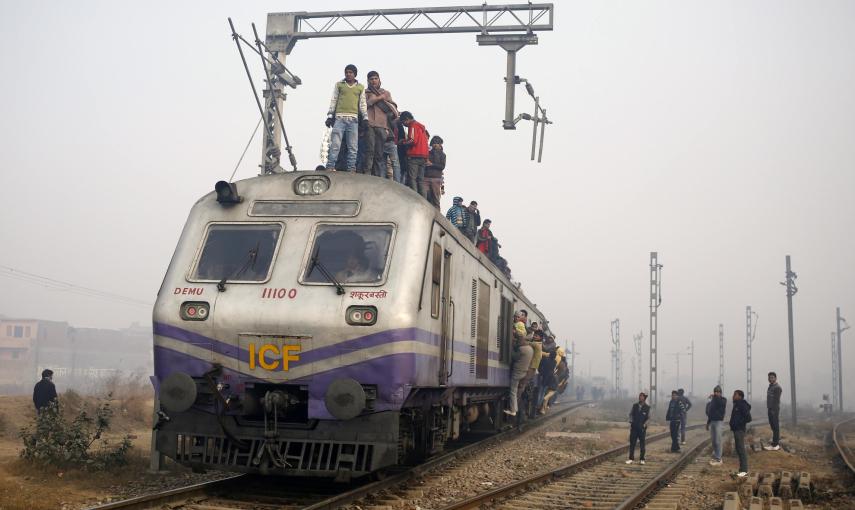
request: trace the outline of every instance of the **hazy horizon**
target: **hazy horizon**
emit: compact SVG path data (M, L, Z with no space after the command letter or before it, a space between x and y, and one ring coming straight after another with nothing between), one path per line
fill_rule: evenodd
M656 251L663 266L659 334L660 391L677 385L674 353L695 342L695 394L708 393L718 375L718 323L725 324L725 392L745 385L745 306L760 314L754 351L754 400L762 405L768 370L777 371L788 404L790 392L784 262L789 253L799 289L794 301L798 401L818 403L822 393L831 393L830 333L835 327L835 306L855 325L855 164L855 2L650 2L639 4L603 1L557 3L554 32L539 32L540 44L519 51L516 72L531 81L555 124L547 128L542 165L530 161L531 124L523 122L517 131L503 131L505 53L496 47L478 47L473 34L300 40L285 63L304 83L286 91L285 124L302 170L316 167L330 91L347 63L357 64L361 82L375 68L399 105L444 138L448 162L443 210L455 195L477 200L501 242L516 281L547 316L560 341L576 342L579 369L606 376L610 365L610 321L620 317L626 387L635 392L630 363L633 333L644 331L643 364L647 368L649 252ZM125 4L102 1L0 3L4 110L0 123L2 173L6 193L0 225L4 246L0 265L136 300L118 303L14 279L0 270L0 315L67 321L77 326L116 328L151 321L151 307L191 205L232 172L259 116L227 25L229 15L245 38L251 36L251 21L263 32L268 12L345 9L343 2L209 2ZM845 405L854 407L855 332L843 333ZM260 143L256 136L234 179L257 175ZM517 113L533 109L524 87L517 87ZM679 383L689 389L689 358L681 356ZM257 59L251 59L256 86L263 82ZM400 7L398 2L378 0L367 7ZM427 0L409 6L448 5Z

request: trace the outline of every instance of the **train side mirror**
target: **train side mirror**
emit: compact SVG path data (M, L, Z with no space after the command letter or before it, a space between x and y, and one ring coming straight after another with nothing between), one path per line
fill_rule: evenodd
M215 189L217 196L217 201L222 204L234 204L242 202L243 198L239 196L236 184L224 181L220 181L215 184Z

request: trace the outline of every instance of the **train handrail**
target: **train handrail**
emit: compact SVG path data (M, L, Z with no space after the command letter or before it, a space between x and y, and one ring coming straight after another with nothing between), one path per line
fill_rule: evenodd
M447 375L447 379L450 379L452 377L454 368L454 343L455 339L454 328L454 321L456 318L456 309L455 304L453 298L449 297L449 303L451 310L451 318L450 339L449 343L451 354L449 358L449 362L450 370Z

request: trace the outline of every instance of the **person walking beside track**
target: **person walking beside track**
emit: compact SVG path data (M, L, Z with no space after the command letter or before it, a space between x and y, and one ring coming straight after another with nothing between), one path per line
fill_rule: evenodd
M679 397L677 389L671 392L671 399L666 414L666 421L669 421L671 440L672 440L670 452L675 453L680 453L679 434L681 420L681 416L684 411L684 406Z
M769 387L768 385L766 400L769 424L772 431L772 436L771 445L764 446L764 450L771 451L775 451L780 450L779 439L780 441L780 425L779 421L780 403L782 388L777 382L777 376L775 372L768 372Z
M629 415L630 425L630 438L629 457L625 464L632 464L634 461L634 455L636 443L639 442L640 449L639 464L645 465L645 448L646 430L649 419L650 407L646 402L647 394L643 392L639 393L638 402L634 403Z
M735 390L733 396L733 406L729 423L734 439L734 448L739 460L739 469L737 476L741 478L747 476L748 466L745 444L746 425L753 420L750 413L751 406L748 402L744 400L744 392L741 390Z
M692 406L691 401L684 395L685 391L682 387L678 391L678 395L681 402L683 403L684 409L680 417L680 437L681 445L686 445L686 436L687 414Z
M712 459L708 462L713 466L722 465L722 442L723 422L726 412L727 399L722 396L722 388L717 385L714 389L706 408L706 413L708 418L706 430L710 431L713 452Z

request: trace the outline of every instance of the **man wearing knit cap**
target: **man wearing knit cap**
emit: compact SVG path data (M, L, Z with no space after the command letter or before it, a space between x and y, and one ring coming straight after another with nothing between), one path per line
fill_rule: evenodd
M722 443L723 421L726 410L727 399L722 396L722 387L717 385L714 389L706 408L706 413L708 417L706 428L710 432L713 449L713 453L712 458L709 463L713 466L717 466L722 465Z
M465 235L465 230L469 220L469 212L463 205L463 198L458 196L453 198L453 204L446 214L446 218Z
M443 173L446 163L446 156L443 150L443 139L438 136L433 136L430 141L431 149L425 167L425 176L424 183L428 201L438 209L440 208L440 198L442 194L443 177Z

